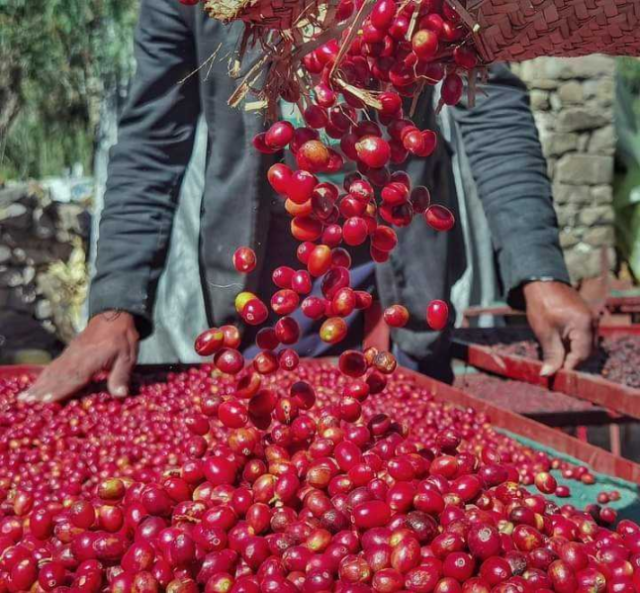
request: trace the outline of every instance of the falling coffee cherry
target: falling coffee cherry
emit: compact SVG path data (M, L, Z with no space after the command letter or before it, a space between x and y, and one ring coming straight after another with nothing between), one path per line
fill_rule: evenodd
M249 325L255 326L260 325L266 321L269 313L266 305L258 298L253 298L246 302L240 313L243 320Z
M235 303L235 308L237 313L240 314L246 305L250 300L259 298L255 294L247 291L236 294Z
M385 310L383 316L385 323L391 327L398 328L404 327L407 323L409 319L409 313L405 306L395 304L389 307Z
M213 354L223 347L225 339L225 333L220 329L216 328L212 328L205 331L198 336L195 342L195 351L200 356L209 356Z
M423 215L427 224L437 231L445 232L451 230L455 223L455 218L451 211L445 207L440 205L431 205L426 210Z
M326 320L322 325L319 332L321 340L326 343L332 344L336 344L342 341L346 336L348 328L346 322L341 318L337 317L333 317Z
M241 342L241 335L239 330L236 326L232 325L225 325L220 327L220 329L224 335L224 347L231 349L239 349Z
M449 315L449 311L447 303L441 300L434 300L427 306L426 319L428 324L434 331L441 331L446 327Z
M255 269L257 261L255 252L250 247L240 247L235 252L233 258L234 267L238 272L246 274L250 273Z

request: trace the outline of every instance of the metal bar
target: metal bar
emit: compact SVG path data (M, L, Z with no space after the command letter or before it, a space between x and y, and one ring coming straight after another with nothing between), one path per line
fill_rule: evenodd
M481 315L520 316L526 315L524 311L514 309L507 305L502 303L497 303L487 306L471 306L464 310L463 315L466 317L476 317ZM605 308L611 310L620 310L624 312L636 312L640 311L640 296L610 296L605 299ZM596 307L599 303L595 301L587 301Z
M463 315L470 318L484 315L501 316L524 316L526 312L513 309L507 305L496 304L492 306L473 306L464 310Z
M618 425L613 423L609 426L610 438L610 446L612 454L619 456L621 455L620 429Z

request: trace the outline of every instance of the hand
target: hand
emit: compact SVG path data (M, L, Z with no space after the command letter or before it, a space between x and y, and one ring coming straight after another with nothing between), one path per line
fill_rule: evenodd
M529 323L541 345L543 353L543 365L540 376L551 376L562 368L570 370L588 358L594 346L594 318L586 303L575 289L563 283L534 281L525 285L523 290L526 303L527 316Z
M130 376L137 359L139 335L136 329L134 319L129 313L108 311L97 315L90 320L85 330L74 339L59 358L46 368L33 385L19 396L22 401L47 403L66 399L87 385L95 374L101 371L108 371L107 389L115 397L127 396Z

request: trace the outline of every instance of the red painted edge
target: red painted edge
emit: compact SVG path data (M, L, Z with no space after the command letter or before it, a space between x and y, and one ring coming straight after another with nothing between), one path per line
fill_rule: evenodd
M488 347L457 340L457 353L462 353L464 360L473 366L509 378L543 386L548 389L591 402L616 412L640 419L640 390L615 383L594 375L573 371L561 370L552 378L540 377L542 362L517 356L498 354Z
M598 327L598 335L604 337L618 337L628 335L640 335L640 324L633 324L625 326L607 325L602 325Z
M490 419L492 425L541 443L558 451L579 459L598 472L640 484L640 465L570 436L557 429L551 428L540 423L505 409L495 406L448 385L403 368L403 372L414 378L418 384L428 389L437 400L475 409L486 414Z

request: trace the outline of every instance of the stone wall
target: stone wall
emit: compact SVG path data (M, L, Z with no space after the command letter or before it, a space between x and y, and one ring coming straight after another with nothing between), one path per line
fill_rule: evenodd
M548 160L550 177L553 181L554 196L561 233L561 240L572 278L577 282L600 275L603 247L609 251L609 262L615 262L614 215L612 205L612 190L615 144L614 122L615 60L601 55L570 59L542 58L512 66L530 88L532 108L539 131L544 153Z
M81 282L75 283L73 267L82 274L83 258L89 234L90 218L86 204L54 202L40 186L22 184L0 188L0 360L11 362L16 352L35 349L55 353L74 332L73 323L66 305L61 305L62 301L71 302L70 291L82 291Z

